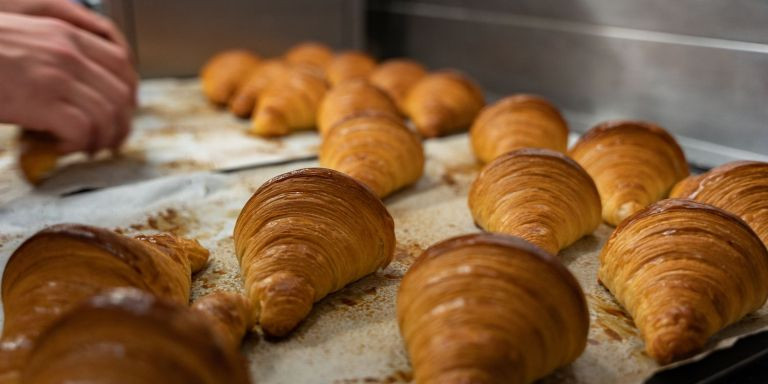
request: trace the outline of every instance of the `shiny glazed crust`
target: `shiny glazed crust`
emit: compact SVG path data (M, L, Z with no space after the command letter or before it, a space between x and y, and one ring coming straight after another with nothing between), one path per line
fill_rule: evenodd
M405 115L405 102L407 95L410 90L422 77L426 76L427 72L425 67L416 61L409 59L390 59L377 66L370 76L369 81L374 85L386 92L396 104L401 112Z
M327 79L332 86L338 85L345 81L353 79L367 79L376 66L376 61L370 56L362 52L356 51L346 51L335 55L326 68L326 75Z
M485 230L521 237L553 254L584 236L593 232L601 222L601 205L597 190L591 178L578 164L561 153L545 149L526 148L514 151L503 155L486 165L471 187L468 200L470 209L476 223Z
M623 221L616 229L601 252L599 275L600 280L632 316L645 341L647 353L661 364L671 363L699 352L713 334L761 307L768 296L768 252L755 233L739 218L717 207L688 200L668 199L654 204Z
M765 245L768 246L768 163L753 161L736 161L717 167L706 173L689 177L677 184L671 193L671 197L689 198L701 202L713 205L740 216L757 234Z
M457 72L449 71L439 71L423 77L412 88L408 94L405 105L407 114L413 122L422 136L429 137L442 136L468 129L484 104L484 97L482 92L476 84L465 76Z
M348 176L333 170L321 168L308 168L282 174L262 185L245 205L235 225L234 238L237 256L240 262L246 292L253 306L253 312L266 333L275 336L287 335L309 312L314 302L358 279L388 265L393 256L395 243L393 220L380 200L367 188Z
M207 262L208 252L195 241L168 235L140 236L134 239L122 236L105 229L73 224L62 224L43 229L28 239L12 254L3 273L2 294L5 320L3 327L3 347L0 351L0 375L17 370L23 366L28 352L42 331L60 316L90 296L114 287L133 287L147 291L162 299L184 304L188 302L191 283L191 274L203 268Z
M240 86L245 80L252 69L256 67L259 62L259 58L252 53L244 50L229 50L217 54L208 60L202 69L200 74L203 92L210 102L220 105L226 105Z
M423 173L425 159L421 141L417 135L408 129L400 118L389 113L364 112L346 117L329 131L324 140L320 149L319 160L321 166L337 170L350 176L369 187L376 195L382 198L420 179Z
M377 111L385 113L389 113L395 116L399 114L398 110L390 98L384 92L362 79L353 79L345 82L331 88L325 95L319 106L317 126L321 135L325 135L331 128L342 120L348 117L362 112L373 111Z
M247 371L238 349L222 342L205 320L181 303L160 299L138 289L118 288L93 297L61 317L43 334L31 354L30 359L22 374L22 383L48 383L81 382L125 384L134 383L204 383L209 384L248 383Z
M261 94L252 119L250 133L260 136L270 137L275 136L283 136L295 131L311 129L315 126L317 109L327 89L327 85L324 79L315 72L305 67L295 66L279 77L273 80Z
M624 219L648 205L666 197L670 189L689 174L687 165L683 152L673 137L660 127L649 123L638 121L613 121L600 124L584 134L569 152L570 156L580 164L588 172L595 182L601 197L603 210L603 220L612 225L617 225Z
M292 64L308 65L313 66L321 70L325 70L325 69L333 58L332 50L327 45L316 42L304 42L294 46L285 53L284 58L287 63Z
M282 61L276 60L267 60L257 65L249 74L237 90L234 96L229 101L229 108L232 113L239 117L249 117L254 111L260 96L274 79L278 79L286 74L290 67L289 65Z
M483 109L470 130L470 138L475 156L484 163L490 162L497 157L512 150L529 147L534 148L544 148L566 153L568 137L568 126L557 108L547 100L534 95L519 94L507 97Z
M589 318L585 297L577 281L555 257L520 239L497 234L475 234L448 239L427 249L404 276L398 295L397 314L401 333L405 341L414 371L414 381L421 384L444 383L530 383L575 360L586 347Z

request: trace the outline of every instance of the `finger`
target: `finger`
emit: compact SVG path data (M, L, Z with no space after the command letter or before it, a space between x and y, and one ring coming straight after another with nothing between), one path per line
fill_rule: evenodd
M57 149L62 155L87 149L90 142L92 124L86 115L77 108L63 101L60 101L53 104L42 113L42 117L39 125L31 126L25 128L41 131L45 131L55 136L58 142Z
M104 40L84 31L78 31L76 42L81 51L90 59L97 64L113 74L123 83L127 85L131 93L131 100L135 101L135 93L138 79L136 74L125 51L117 45Z
M124 111L121 111L120 115L117 120L115 137L110 147L114 150L114 149L118 149L120 145L124 142L131 130L132 115Z
M77 56L70 58L71 69L77 80L92 87L112 104L117 111L122 112L128 115L132 112L135 106L133 96L129 87L119 79L112 73L86 57Z
M108 18L91 11L80 5L69 1L57 2L56 9L52 9L47 13L54 13L47 16L59 18L90 32L107 39L119 45L126 50L130 50L129 46L125 38Z
M105 100L103 96L87 85L76 81L72 86L70 92L66 95L64 100L86 114L90 121L92 122L91 139L87 148L89 152L93 153L100 149L109 147L116 137L115 118L117 115L115 107Z

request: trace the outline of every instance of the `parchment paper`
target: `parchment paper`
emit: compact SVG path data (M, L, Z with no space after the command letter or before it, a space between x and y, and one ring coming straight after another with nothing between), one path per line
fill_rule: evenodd
M255 381L262 383L382 383L408 382L411 374L395 319L395 298L400 278L414 259L429 245L448 237L477 231L466 205L467 188L479 170L471 155L466 134L427 142L427 173L416 185L384 200L395 221L398 245L395 259L389 267L357 282L317 303L308 319L284 341L267 341L257 334L250 335L243 346ZM22 240L46 225L64 222L78 222L108 227L127 234L167 231L199 239L213 254L206 270L194 276L194 297L213 291L241 289L239 270L233 253L232 228L242 206L256 188L269 178L289 170L316 165L315 161L304 161L225 175L198 173L168 177L61 198L38 195L28 196L0 208L0 263L3 267L11 253ZM544 379L543 383L640 383L659 368L644 354L642 342L630 320L596 279L598 252L613 228L603 225L595 232L561 253L562 260L576 276L587 294L591 317L588 348L577 361ZM730 344L739 336L768 328L768 306L718 334L708 350Z

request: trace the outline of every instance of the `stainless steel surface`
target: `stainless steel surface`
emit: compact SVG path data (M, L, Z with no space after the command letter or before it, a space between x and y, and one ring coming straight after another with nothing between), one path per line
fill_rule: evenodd
M371 2L369 35L385 56L409 56L423 61L431 67L457 67L472 75L492 94L501 95L516 92L534 92L549 97L566 110L575 130L582 131L602 120L616 118L636 118L656 121L683 139L698 165L713 166L737 158L768 159L768 44L759 43L768 41L768 3L760 1L738 1L746 8L727 9L710 1L697 1L698 7L674 23L675 15L681 16L685 8L678 4L662 7L659 1L644 0L518 1L512 2L490 1L429 0L420 2L380 1ZM735 41L737 37L751 40Z
M768 2L761 0L678 0L674 1L662 0L477 0L421 0L417 3L449 6L525 16L538 17L548 20L559 20L598 25L612 26L650 31L665 32L682 35L707 37L746 42L768 43L768 30L766 26L768 14ZM392 1L371 0L372 8L387 8Z
M114 16L127 32L136 52L140 72L144 77L177 76L195 75L204 61L217 51L228 48L249 48L265 56L278 55L291 45L304 40L318 40L339 48L360 47L363 42L364 0L327 0L323 1L303 0L278 1L256 0L228 0L224 1L184 0L151 1L147 0L105 0L107 13Z

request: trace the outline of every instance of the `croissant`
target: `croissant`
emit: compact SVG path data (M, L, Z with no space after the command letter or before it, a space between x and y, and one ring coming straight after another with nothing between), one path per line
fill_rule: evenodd
M585 298L580 286L571 273L554 257L518 238L495 234L475 234L451 238L430 247L416 261L404 276L397 297L397 315L400 331L405 341L414 373L414 382L422 384L441 383L530 383L575 360L585 349L589 324L589 316Z
M205 63L200 75L204 94L212 103L220 105L226 105L238 88L244 81L250 72L259 62L259 58L252 53L244 50L228 50L215 55Z
M458 72L446 71L440 71L421 78L412 88L409 92L405 104L405 110L419 132L426 137L437 137L465 130L469 127L484 104L484 97L480 88L469 79Z
M273 79L279 78L285 74L288 70L289 66L283 62L278 60L269 60L260 64L250 72L247 78L239 88L234 96L229 103L229 108L232 113L239 117L249 117L254 110L260 94L265 90Z
M503 154L516 149L528 147L549 149L565 153L567 149L568 133L568 126L557 108L548 101L535 95L519 94L507 97L483 109L473 124L470 130L470 139L475 156L481 161L486 163Z
M19 166L25 179L30 183L36 185L40 183L56 169L59 157L55 138L35 132L26 131L22 134L21 141L21 149L19 157Z
M234 231L236 253L241 266L246 292L253 306L254 313L265 333L274 336L285 336L309 313L314 302L358 279L388 265L393 256L395 242L393 220L380 200L365 187L346 175L329 169L309 168L283 174L263 184L245 205L237 220Z
M90 296L112 287L133 287L148 291L159 298L187 305L191 283L191 274L203 268L207 262L208 252L195 241L168 235L139 236L134 239L122 236L108 230L81 225L63 224L43 229L25 241L11 256L4 271L2 281L2 299L4 311L3 337L0 341L0 376L12 376L24 364L27 354L40 334L45 329L57 318Z
M242 339L247 331L255 324L255 320L252 316L250 309L250 304L247 298L241 294L226 292L217 292L202 297L196 300L192 305L192 310L205 319L211 328L225 344L235 349L240 345Z
M646 122L636 121L614 121L600 124L583 135L570 151L570 156L582 166L594 180L602 200L603 218L608 224L616 225L624 219L648 205L665 197L674 184L688 175L688 167L682 150L673 137L660 127Z
M578 164L561 153L545 149L526 148L504 154L485 166L471 187L468 200L470 209L476 223L485 230L518 236L540 247L551 254L555 254L580 238L593 232L601 223L601 205L598 192L591 178Z
M285 53L284 58L286 62L293 65L297 64L313 66L321 70L325 69L333 58L332 50L326 45L318 42L304 42L294 46Z
M238 349L221 342L206 321L178 302L159 299L143 291L131 288L117 288L97 295L65 314L43 334L32 352L20 380L24 383L106 383L118 384L141 383L199 383L203 384L248 383L248 374Z
M713 206L688 200L670 199L653 204L619 224L600 254L599 279L631 314L645 341L647 353L661 364L673 362L701 351L710 336L762 306L768 296L768 252L755 233L738 217Z
M369 187L376 195L382 198L403 187L415 182L422 177L425 159L422 145L418 136L407 128L399 117L388 114L364 112L349 117L332 128L323 141L319 155L319 161L321 166L337 170L346 174Z
M384 62L377 66L370 76L369 81L374 85L387 93L396 104L401 111L405 112L405 101L408 93L415 83L427 74L426 69L419 63L413 60L407 59L392 59Z
M316 114L319 105L327 88L325 81L315 73L300 67L293 67L282 76L270 83L260 96L259 102L252 118L251 133L260 136L279 136L286 135L293 131L310 129L315 126Z
M374 86L370 85L367 81L359 79L345 82L330 89L325 95L320 105L318 112L317 126L321 134L325 135L331 127L348 116L361 112L368 111L380 111L398 116L399 113L392 101L386 94Z
M678 183L671 193L671 197L684 197L693 199L697 201L713 205L739 216L756 232L766 246L768 246L768 163L753 161L738 161L723 165L699 176L691 176Z
M356 51L347 51L335 55L326 68L326 77L331 85L335 86L345 81L358 78L367 79L376 66L375 60L370 56L364 53Z

